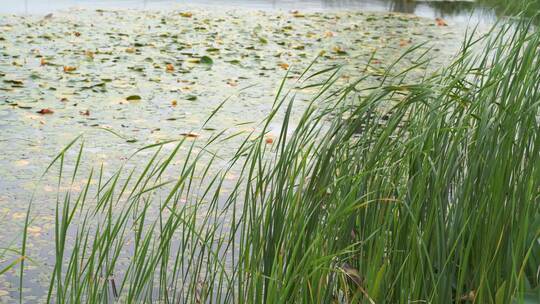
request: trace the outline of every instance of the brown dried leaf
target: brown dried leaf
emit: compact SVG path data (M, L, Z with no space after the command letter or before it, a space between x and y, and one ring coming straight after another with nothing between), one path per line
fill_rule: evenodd
M52 110L47 108L43 108L45 109L40 109L42 110L36 112L39 114L44 115L48 114L52 114L55 112Z
M447 22L443 19L438 17L438 18L435 19L436 25L439 26L448 26Z
M198 138L200 135L196 133L192 132L188 132L186 133L182 133L179 135L189 138Z
M64 66L63 69L64 72L69 73L67 72L72 72L78 69L76 68L78 67L72 66Z
M361 287L363 286L363 279L360 274L358 270L354 268L347 263L344 263L342 267L341 268L346 275L358 286Z

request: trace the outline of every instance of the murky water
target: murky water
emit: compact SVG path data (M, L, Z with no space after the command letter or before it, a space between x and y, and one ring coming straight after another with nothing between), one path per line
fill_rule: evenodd
M28 265L27 285L33 288L25 294L38 298L43 295L54 259L54 226L55 198L54 175L42 185L35 184L49 161L77 135L84 134L86 142L85 157L76 186L82 187L90 167L103 164L106 172L111 173L141 146L178 138L184 133L196 130L202 142L221 130L231 134L254 131L270 111L275 92L287 69L291 68L291 77L296 78L317 54L324 54L314 70L332 65L345 64L339 84L350 82L362 70L374 79L408 47L418 43L428 43L420 52L430 47L439 65L450 58L460 44L465 20L482 11L470 3L445 4L374 1L227 1L227 10L208 9L223 3L216 1L106 1L6 1L0 8L0 173L0 242L3 246L17 248L26 208L34 190L36 194L28 253L37 263ZM10 303L17 292L17 273L10 272L0 278L0 289L9 291L8 296L0 294L0 303ZM237 148L239 138L220 145L213 151L227 159ZM222 101L233 96L206 129L199 129L205 120ZM364 10L407 12L428 17L421 18L408 14L363 13ZM101 12L83 8L129 8L134 10ZM300 97L293 113L296 118L305 106ZM437 25L433 16L444 16L449 26ZM0 267L10 262L13 255L0 256ZM301 17L288 12L296 7L307 13ZM112 130L125 138L115 137L102 129ZM65 165L72 166L75 158L73 152ZM369 70L364 68L369 59L375 59ZM50 109L52 113L42 113L42 109ZM67 10L75 6L84 10ZM53 11L53 17L43 17ZM149 156L142 154L142 161Z
M453 21L479 23L490 23L496 18L493 10L469 0L463 1L422 1L400 0L226 0L100 0L51 0L47 1L37 0L4 0L0 9L0 13L12 13L43 14L75 7L81 8L138 9L162 9L179 8L185 5L195 5L213 7L220 6L246 8L252 8L264 10L290 10L294 9L326 11L337 10L348 10L379 11L408 13L428 18L440 17Z

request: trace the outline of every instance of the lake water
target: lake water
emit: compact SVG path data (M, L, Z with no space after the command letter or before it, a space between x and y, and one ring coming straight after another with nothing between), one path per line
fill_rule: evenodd
M73 185L74 193L83 188L92 166L103 164L106 178L127 161L127 157L145 145L167 141L196 130L202 142L222 131L233 138L211 149L212 155L224 155L223 160L215 160L216 171L228 165L227 161L240 145L242 138L231 136L257 131L271 109L275 92L290 65L291 77L298 77L317 54L326 54L312 69L320 70L330 65L344 65L338 85L345 85L361 71L372 81L379 79L384 68L395 60L412 44L421 44L420 53L430 50L434 56L433 66L439 66L453 55L460 45L466 23L490 22L495 14L471 2L424 2L369 0L362 1L344 0L339 1L203 0L174 1L144 0L1 0L0 15L0 162L0 245L15 248L20 244L21 227L32 193L36 192L36 204L31 214L27 254L37 263L26 265L25 300L38 299L45 295L55 259L55 219L56 197L56 189L57 177L53 174L44 177L42 183L37 182L47 165L68 143L82 133L85 137L85 153L77 179ZM0 291L7 290L9 294L0 295L0 303L15 303L19 277L15 271L0 276ZM315 93L309 89L305 92L296 92L297 101L291 115L293 122L300 117L308 97ZM231 98L205 129L199 128L222 101ZM428 19L394 14L364 14L359 11L392 11L418 15ZM126 164L126 168L146 163L153 150L139 157ZM295 18L288 10L324 11L324 13L306 13L305 18ZM66 155L66 167L75 164L76 149ZM10 255L2 257L0 251L0 269L16 257ZM98 9L132 9L121 13L92 11ZM437 26L435 16L448 20L448 26ZM200 62L203 55L212 60L211 68ZM188 18L180 17L177 11L188 11L194 14ZM60 13L71 8L84 8L89 10ZM229 179L233 181L240 173L232 170ZM50 115L40 115L40 109L51 109ZM54 12L53 18L26 15L42 15ZM416 62L411 58L405 58L404 66ZM179 155L184 156L188 148L180 150ZM123 135L114 136L103 129ZM224 184L223 193L231 190ZM367 69L367 62L373 60L373 64Z
M493 10L472 1L422 1L400 0L230 0L226 1L220 0L51 0L47 1L39 0L4 0L0 9L0 13L35 14L45 14L59 10L64 10L72 8L109 9L159 9L176 8L187 5L206 6L210 7L221 6L245 8L253 8L263 10L287 10L298 9L312 11L350 10L383 11L407 13L429 18L441 17L454 22L490 23L496 18Z

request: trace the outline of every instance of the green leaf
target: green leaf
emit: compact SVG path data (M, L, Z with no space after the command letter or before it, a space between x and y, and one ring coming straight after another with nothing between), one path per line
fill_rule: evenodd
M204 56L200 58L200 62L201 64L212 65L214 63L212 58L208 56Z
M0 275L4 274L5 273L14 267L18 264L24 259L22 258L18 258L8 265L3 269L0 269Z
M503 282L503 283L498 289L495 296L495 304L504 304L506 287L506 281Z
M131 95L125 98L127 99L125 100L130 101L140 101L141 99L142 98L138 95Z
M378 302L380 301L381 289L385 274L386 270L388 264L384 263L377 273L371 292L372 297Z

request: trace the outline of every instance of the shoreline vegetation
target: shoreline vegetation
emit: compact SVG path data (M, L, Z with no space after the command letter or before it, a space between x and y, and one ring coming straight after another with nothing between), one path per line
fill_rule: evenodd
M54 237L54 259L45 302L50 303L497 303L537 303L540 299L540 34L532 19L503 22L481 37L467 35L453 63L425 77L407 77L417 67L429 63L429 57L419 56L409 68L396 70L399 60L385 70L375 85L360 73L357 80L345 85L337 84L339 66L321 70L306 69L292 87L309 88L315 92L298 122L292 122L291 112L296 101L294 90L287 90L288 77L284 77L262 131L254 131L243 139L236 152L216 174L211 168L222 161L210 148L243 135L218 132L206 140L193 136L146 146L137 151L151 154L146 163L133 170L121 165L117 172L105 172L102 166L93 169L80 189L72 186L82 177L79 168L85 161L84 135L76 138L51 162L45 173L58 177ZM0 275L17 270L19 282L17 298L25 303L27 266L40 263L27 257L28 235L34 210L39 209L37 192L25 213L21 249L1 249L0 256L19 255L0 270ZM269 137L269 127L277 122L281 125L278 136ZM222 103L203 124L202 129L219 113ZM233 167L239 169L240 175L231 175ZM167 172L175 172L176 179L169 179ZM414 46L402 56L413 54ZM184 147L189 153L180 156Z
M202 177L208 183L201 196L182 203L181 198L197 190L191 182L198 166L206 168L211 164L199 164L197 153L185 160L179 179L170 183L159 178L176 154L160 155L160 145L145 148L157 151L139 176L130 175L121 182L121 171L106 180L99 179L97 190L89 183L79 195L60 194L56 218L56 265L50 281L49 299L55 303L150 302L323 303L337 302L396 303L423 301L438 303L456 302L499 303L525 302L538 287L540 217L539 202L540 177L539 100L540 34L528 24L506 25L482 39L466 41L459 58L437 75L415 83L402 83L405 74L390 76L364 98L355 93L355 84L331 93L333 77L317 85L322 95L335 104L324 111L310 106L291 136L287 138L288 114L284 118L282 135L272 145L273 157L268 158L268 146L262 133L256 139L246 140L230 164L240 163L244 169L233 192L221 199L219 190L225 175ZM274 111L290 111L293 98L284 92L278 92ZM116 262L126 249L131 253L126 270L122 272ZM162 211L158 218L146 218L146 210L157 203ZM155 202L152 193L167 186L167 197ZM473 47L484 42L485 54L474 56ZM74 180L78 166L71 172L62 172L58 177ZM63 167L65 151L52 164ZM377 111L389 102L395 106L385 113ZM66 243L67 234L74 234L74 243ZM232 215L228 228L221 218ZM327 120L329 128L316 128ZM205 145L219 141L218 135ZM77 163L84 155L82 145Z

